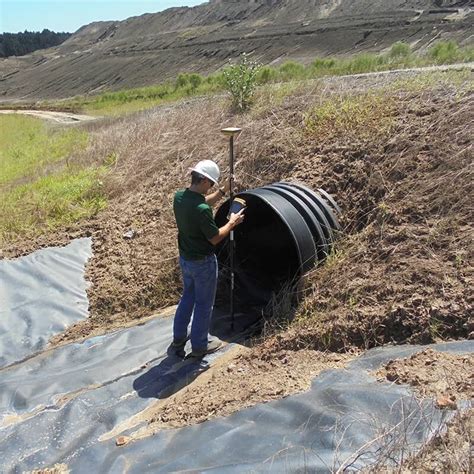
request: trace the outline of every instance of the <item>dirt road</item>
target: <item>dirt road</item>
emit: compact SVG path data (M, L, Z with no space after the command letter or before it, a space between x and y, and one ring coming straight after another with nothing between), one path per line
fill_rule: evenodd
M463 70L467 70L474 71L474 62L470 62L466 63L459 63L448 65L431 66L411 68L397 69L364 73L341 76L339 77L365 77L398 74L403 73L405 74L414 73L431 72L440 71L457 70L455 71Z
M65 112L50 111L36 110L15 110L12 109L8 110L0 110L0 114L23 114L28 115L66 125L81 122L96 120L98 117L77 114Z

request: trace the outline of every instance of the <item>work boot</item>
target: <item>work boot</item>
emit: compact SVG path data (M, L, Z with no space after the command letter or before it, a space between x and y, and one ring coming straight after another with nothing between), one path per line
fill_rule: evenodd
M189 337L184 338L186 339L180 340L173 340L173 341L170 345L167 350L167 354L170 355L176 355L179 357L183 357L184 359L185 353L184 349L186 344L189 339Z
M179 340L174 339L171 345L171 347L178 349L184 349L185 346L187 341L189 340L189 336L186 337L186 338Z
M193 357L198 358L215 352L221 347L223 343L219 339L215 339L213 340L208 342L208 345L206 349L201 349L197 350L193 349L189 357Z

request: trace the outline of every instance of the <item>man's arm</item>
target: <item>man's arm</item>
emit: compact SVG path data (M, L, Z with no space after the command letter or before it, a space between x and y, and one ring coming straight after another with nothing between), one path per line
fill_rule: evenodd
M225 190L221 188L219 188L214 192L205 196L205 200L208 205L212 206L218 202L221 198L225 196Z
M220 242L226 237L227 237L232 230L244 220L243 212L245 211L245 207L235 214L232 214L228 222L223 226L219 228L219 232L212 238L208 241L215 246Z

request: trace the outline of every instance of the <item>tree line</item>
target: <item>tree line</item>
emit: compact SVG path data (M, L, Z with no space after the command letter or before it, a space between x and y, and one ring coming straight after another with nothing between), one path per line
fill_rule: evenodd
M56 33L47 29L44 29L40 32L27 31L16 33L6 33L0 34L0 57L19 56L27 54L39 49L50 48L48 47L56 46L62 43L71 36L71 33L59 32L61 33Z

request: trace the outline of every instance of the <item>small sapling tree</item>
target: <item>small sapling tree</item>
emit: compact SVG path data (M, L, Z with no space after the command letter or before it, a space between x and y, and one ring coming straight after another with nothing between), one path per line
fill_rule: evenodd
M258 72L261 66L255 61L250 60L247 54L243 53L240 57L238 64L232 64L223 71L224 84L224 88L229 91L232 97L232 104L234 109L240 112L247 110L250 106L252 102L255 89L257 85L257 78Z

